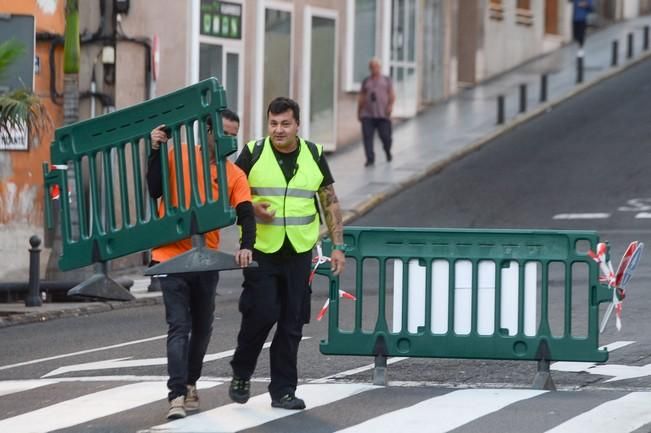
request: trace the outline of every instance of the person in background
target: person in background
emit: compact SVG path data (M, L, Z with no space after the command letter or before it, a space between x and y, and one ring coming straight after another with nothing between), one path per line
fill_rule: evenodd
M312 251L319 238L320 219L316 198L318 197L334 247L331 256L331 269L336 276L344 271L343 221L339 204L333 185L334 181L324 156L322 147L297 136L300 120L299 104L289 98L279 97L270 102L267 112L268 137L247 143L235 163L247 174L252 193L257 225L253 257L258 263L258 269L244 269L243 291L239 303L242 319L235 352L231 364L234 373L228 393L233 401L242 404L248 401L250 394L250 379L255 369L258 357L272 327L277 325L270 349L271 382L268 387L272 407L296 410L305 409L305 402L295 395L297 384L297 354L304 324L309 322L311 293L309 282L312 260Z
M573 39L578 43L579 47L577 54L578 57L584 57L583 45L584 46L588 17L591 12L593 12L594 8L593 0L570 0L573 4Z
M168 327L167 344L169 403L168 420L186 417L186 412L200 409L196 384L201 374L203 361L210 340L214 318L216 288L219 277L219 272L204 272L157 276L162 290ZM229 200L232 207L236 210L238 222L242 229L240 248L234 255L238 266L246 267L251 263L253 245L255 238L255 219L250 190L245 174L230 161L225 161ZM157 199L163 195L162 186L161 143L169 140L163 124L151 131L151 152L148 162L147 181L151 197ZM191 249L192 241L188 238L152 249L152 265L168 260ZM218 197L217 171L214 130L211 119L207 120L207 143L209 150L213 197ZM178 206L176 170L174 153L171 149L168 155L168 178L172 206ZM226 135L237 135L239 123L236 113L225 110L222 114L223 130ZM197 145L194 150L197 163L197 177L201 200L205 200L204 180L201 148ZM206 247L218 250L220 238L218 229L204 234ZM188 146L182 144L182 155L183 173L189 173ZM190 180L187 176L182 179L187 205L190 199ZM158 213L163 215L165 207L161 200Z
M381 74L381 64L378 58L374 58L369 61L370 75L363 80L358 97L358 118L361 123L364 148L366 157L365 167L373 165L375 161L374 146L374 134L377 129L388 163L392 160L391 148L392 144L392 131L391 116L396 96L391 78Z

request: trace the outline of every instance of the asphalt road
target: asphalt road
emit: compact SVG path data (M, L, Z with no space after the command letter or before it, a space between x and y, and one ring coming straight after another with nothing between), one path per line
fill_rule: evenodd
M207 388L202 394L203 414L186 419L204 423L170 426L158 431L277 431L332 432L364 422L356 431L429 431L484 432L547 431L565 421L565 431L649 431L651 419L638 425L629 421L646 417L651 405L651 338L648 334L650 305L651 261L645 256L627 291L622 332L617 332L612 321L601 338L601 344L625 342L611 354L608 365L621 366L610 370L584 368L577 372L551 371L562 392L541 394L528 390L536 370L536 363L445 359L407 359L389 365L390 388L368 389L372 379L371 358L323 356L318 351L319 341L326 337L326 323L314 321L306 326L298 360L303 394L326 402L303 413L273 421L278 412L270 411L265 393L269 372L266 349L260 359L253 385L254 403L232 408L223 382L230 378L229 358L237 334L239 282L237 274L224 275L220 284L214 333L204 370ZM583 229L595 230L611 244L613 257L619 259L629 241L641 240L651 247L650 219L643 213L651 211L651 188L645 180L651 134L651 62L643 63L597 86L503 136L383 204L354 223L363 226ZM164 423L165 406L164 314L161 306L152 306L0 329L3 349L0 355L0 431L135 432ZM322 278L314 288L312 318L328 295ZM619 407L594 407L628 399L637 419ZM335 375L340 378L322 386L313 382ZM377 295L370 289L364 302L377 303ZM345 275L343 287L353 287L351 272ZM558 219L566 214L582 214L580 219ZM639 377L622 379L633 370ZM598 218L585 218L585 214L603 214Z

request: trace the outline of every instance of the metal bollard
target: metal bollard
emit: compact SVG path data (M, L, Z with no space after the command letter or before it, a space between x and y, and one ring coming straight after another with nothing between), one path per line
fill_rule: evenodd
M527 108L527 85L522 83L519 87L519 112L522 113L526 112Z
M548 78L547 74L543 74L541 75L540 88L540 102L545 102L547 101L548 91Z
M40 248L41 240L38 236L34 235L28 240L31 246L30 251L29 278L28 293L25 299L25 306L30 307L37 307L43 305L40 296L40 254L41 250Z
M627 42L627 58L630 59L633 57L633 53L634 49L633 44L634 37L633 33L628 33Z
M646 25L643 30L643 48L645 52L649 49L650 37L650 26Z
M576 77L576 83L579 84L583 82L584 70L584 58L581 56L577 56L576 61L577 74Z
M497 104L497 124L499 125L504 123L505 119L505 112L504 114L505 106L505 102L504 95L498 95Z
M612 55L611 66L613 66L613 67L618 65L618 42L619 41L615 40L612 43Z

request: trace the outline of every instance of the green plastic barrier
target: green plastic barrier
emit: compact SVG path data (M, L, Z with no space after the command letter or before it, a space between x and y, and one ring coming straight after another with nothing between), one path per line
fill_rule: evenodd
M53 227L53 202L50 196L53 188L60 189L61 228L63 251L58 264L63 271L107 261L232 224L235 220L235 212L229 205L224 165L226 157L237 150L235 138L223 135L220 112L225 108L226 96L223 88L216 78L211 78L173 93L118 111L57 129L51 148L51 164L44 163L45 213L47 228ZM155 201L148 194L146 184L146 164L150 149L150 131L162 123L171 128L177 175L181 176L181 143L185 143L192 150L195 146L195 132L200 144L207 143L206 122L209 117L214 125L218 171L219 199L212 197L208 152L208 146L202 146L202 156L198 161L193 152L189 152L189 173L184 173L191 178L191 191L184 191L181 181L177 190L180 206L171 206L169 180L163 175L164 215L159 215ZM198 164L203 164L204 171L205 203L200 199L197 172ZM162 157L163 173L168 170L168 158ZM165 143L161 149L162 155L167 155L168 147ZM185 205L186 194L191 194L190 206Z
M364 355L376 357L375 383L383 383L387 356L519 360L538 361L538 373L533 385L538 388L554 389L548 367L551 360L602 362L607 360L608 352L599 349L599 304L611 300L610 289L599 282L599 267L586 253L588 249L595 250L598 239L597 233L585 231L442 229L377 228L347 227L344 234L347 258L355 261L345 270L355 274L354 288L340 287L341 281L324 270L320 273L330 276L330 305L327 339L321 342L321 353L328 355ZM563 311L550 311L551 296L562 296ZM365 297L374 297L377 290L377 308L364 310ZM340 288L357 297L353 305L350 300L338 301ZM552 333L554 317L562 320L562 330ZM552 281L551 268L561 276L562 282ZM560 294L549 292L552 285L561 286ZM352 319L341 315L342 308L351 311ZM329 240L324 242L324 251L327 256L330 250ZM584 309L583 321L578 319L577 309ZM579 292L585 303L572 298ZM372 276L375 286L367 282Z

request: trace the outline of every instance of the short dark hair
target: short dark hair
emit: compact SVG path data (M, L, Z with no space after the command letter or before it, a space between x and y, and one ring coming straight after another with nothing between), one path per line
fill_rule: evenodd
M276 97L269 105L267 111L267 117L269 117L269 114L279 114L284 113L289 110L293 111L293 116L297 123L300 123L300 109L298 103L291 99L286 97Z
M239 124L240 123L240 119L238 115L233 111L227 108L225 108L221 113L222 118L235 122Z
M224 109L224 110L220 112L222 118L235 122L240 123L240 121L239 117L236 113L231 110L227 108ZM212 129L213 125L212 124L212 119L209 115L206 119L206 124L207 128Z

